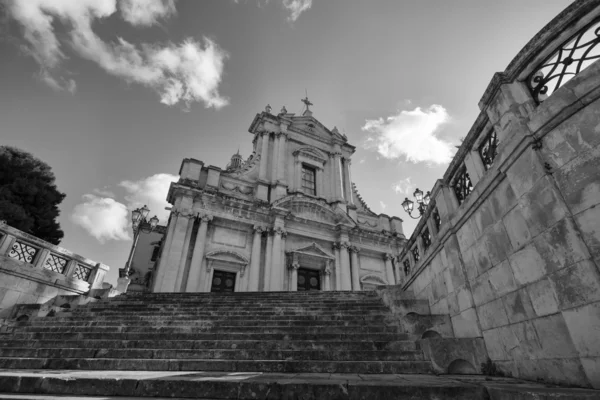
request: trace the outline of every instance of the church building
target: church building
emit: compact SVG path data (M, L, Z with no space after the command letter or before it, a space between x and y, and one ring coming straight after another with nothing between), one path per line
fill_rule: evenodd
M245 161L239 153L234 154L225 169L207 164L193 158L184 158L179 172L180 180L171 184L167 198L172 207L158 259L148 281L148 289L157 292L206 292L344 290L367 290L379 285L397 284L401 276L395 259L405 242L401 219L372 212L363 201L351 179L351 158L355 149L335 127L330 130L313 117L307 97L304 112L299 117L283 108L275 115L269 105L254 118L249 128L253 141L253 152Z

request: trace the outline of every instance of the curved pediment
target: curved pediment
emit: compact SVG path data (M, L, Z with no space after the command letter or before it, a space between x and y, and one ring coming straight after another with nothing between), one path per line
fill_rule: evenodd
M274 202L272 206L283 209L288 210L293 218L297 219L313 221L335 225L341 224L346 225L355 226L355 222L344 212L338 208L331 208L325 201L308 197L301 194L295 194L280 199Z
M388 285L388 284L381 276L373 274L367 274L360 278L360 280L361 284L380 285Z
M293 156L302 156L316 161L323 164L327 161L328 157L321 151L315 148L309 147L303 147L293 152Z

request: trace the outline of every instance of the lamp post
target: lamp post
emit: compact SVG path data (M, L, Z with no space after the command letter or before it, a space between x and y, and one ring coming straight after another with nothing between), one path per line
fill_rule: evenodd
M429 190L424 196L422 191L417 188L413 195L415 198L418 205L419 216L413 216L412 213L414 205L414 202L407 198L402 202L402 206L405 212L407 212L411 218L416 219L420 218L425 212L431 200L431 196Z
M139 238L140 232L148 233L152 232L158 224L159 220L156 215L148 221L145 219L150 211L145 204L142 208L135 209L131 212L132 226L134 237L133 244L127 261L124 269L120 269L120 278L128 278L130 271L133 257Z

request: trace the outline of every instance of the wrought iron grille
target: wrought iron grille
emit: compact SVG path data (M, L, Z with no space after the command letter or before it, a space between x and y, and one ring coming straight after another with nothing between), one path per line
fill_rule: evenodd
M81 280L86 281L88 280L91 274L92 270L83 266L84 265L78 264L77 264L75 268L74 275L77 278Z
M418 246L414 246L412 250L412 254L414 259L415 264L419 261L420 257Z
M432 240L429 230L430 229L425 229L421 234L424 250L425 252L430 247Z
M455 193L460 205L461 205L468 195L472 192L473 188L469 175L465 169L464 165L454 182L453 187Z
M479 153L485 168L487 170L492 166L493 162L496 157L498 153L497 146L498 148L498 141L496 132L492 129L484 140L479 149Z
M408 259L405 259L403 262L403 264L405 276L408 276L410 273L410 263Z
M62 274L64 271L68 262L68 260L51 253L44 263L44 268Z
M600 47L596 46L600 43L600 18L596 18L595 20L583 28L565 42L543 62L533 70L527 80L528 85L533 97L538 103L542 102L555 91L567 82L574 76L584 69L600 57Z
M8 255L11 258L29 263L32 263L33 260L38 251L38 249L27 244L19 241L15 241Z
M432 212L433 221L437 231L439 232L439 231L441 224L441 218L438 211L437 207L434 207L433 211Z

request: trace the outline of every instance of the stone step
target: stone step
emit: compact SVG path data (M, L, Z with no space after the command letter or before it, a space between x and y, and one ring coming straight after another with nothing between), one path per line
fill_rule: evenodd
M530 400L549 399L572 400L597 400L600 392L594 390L556 387L507 378L482 377L466 375L458 376L438 376L403 374L380 374L376 375L303 373L299 374L263 373L165 372L129 371L54 371L51 375L44 371L0 371L0 392L9 392L0 394L0 400L139 400L150 397L156 400L177 399L228 400L269 400L278 399L327 400L375 399L388 400L422 399L429 400L502 400L507 399Z
M211 332L219 331L228 333L251 334L255 333L270 334L313 334L318 335L325 334L344 334L350 331L365 333L395 333L400 332L400 328L395 326L379 325L356 325L340 326L318 325L278 326L253 326L223 325L213 324L207 321L197 326L183 325L156 326L146 325L135 325L131 324L119 326L70 326L66 325L60 326L23 326L18 328L20 332L29 333L104 333L171 333L176 334L180 333Z
M356 311L348 312L335 311L331 310L319 312L309 311L303 312L293 311L295 312L273 311L258 311L254 312L248 311L238 310L234 312L226 313L215 311L206 311L202 310L181 312L170 312L159 310L151 310L127 313L128 312L107 311L109 312L96 312L88 311L84 312L76 310L71 314L74 317L83 316L90 317L95 315L100 317L123 316L152 316L172 318L179 316L195 316L200 317L208 315L233 316L254 316L261 317L280 316L284 317L307 316L334 316L342 318L346 317L365 316L372 314L378 315L389 314L389 312L380 311L372 313L360 312Z
M20 358L0 357L0 369L18 369L87 370L162 371L209 371L232 372L262 372L307 373L305 372L324 373L388 374L411 373L432 373L430 361L335 361L305 360L301 361L291 360L244 360L178 359L123 359L101 358Z
M267 317L261 316L239 315L233 316L231 315L225 316L218 314L214 315L194 316L179 315L168 318L160 316L121 316L117 315L105 316L94 315L85 316L51 317L35 318L28 322L33 325L58 324L73 322L89 323L92 322L107 322L122 323L140 321L156 322L165 321L173 321L190 322L199 320L220 321L234 321L242 323L273 323L281 321L292 321L300 323L308 322L339 323L349 321L353 322L378 323L389 321L394 318L387 314L373 315L358 315L350 317L345 316L331 315L325 316L321 315L309 316L285 316L275 315Z
M207 308L214 312L218 312L225 313L242 311L251 313L263 311L273 312L304 313L332 312L337 313L350 312L350 313L373 312L384 312L388 310L383 306L376 306L368 307L364 306L350 307L335 307L331 306L317 307L286 307L288 306L276 307L263 306L243 307L230 306L224 307L190 307L164 306L158 307L153 305L134 307L94 307L75 309L75 312L116 313L157 312L155 311L181 313L202 311Z
M84 348L8 348L0 349L0 358L93 358L130 359L192 359L215 360L297 360L340 361L412 361L423 360L422 351L340 351L334 347L327 350L236 350L223 349L193 350L165 349L99 349L82 347Z
M95 340L99 339L134 340L252 340L275 341L279 340L294 341L305 341L309 340L326 341L391 341L408 340L412 338L408 333L357 333L349 330L345 333L340 334L322 333L318 334L288 333L241 333L219 332L181 333L152 333L144 332L126 333L106 332L100 333L94 332L78 333L72 332L64 333L42 332L26 332L16 331L10 336L15 339L34 340L44 339L49 340Z
M243 350L250 349L273 350L328 350L334 348L340 351L347 351L351 350L358 351L381 350L392 351L415 351L419 348L414 341L406 340L398 341L292 341L244 340L171 340L167 341L145 340L52 340L20 340L14 339L0 341L0 349L25 347L32 348L51 348L126 349L130 348L141 349L185 349L189 350L208 349L232 349Z

